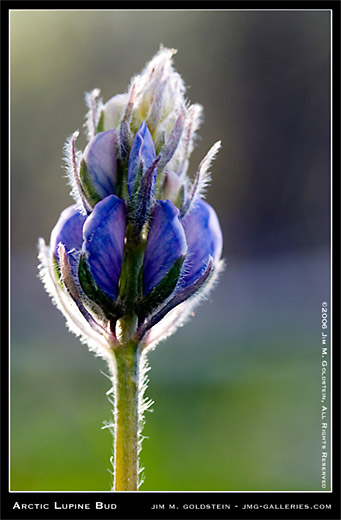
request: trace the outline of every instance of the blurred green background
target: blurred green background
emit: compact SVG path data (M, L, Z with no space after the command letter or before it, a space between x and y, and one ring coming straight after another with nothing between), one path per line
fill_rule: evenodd
M113 444L108 430L100 430L104 420L110 420L110 407L105 395L110 385L100 371L106 372L105 363L95 357L65 328L63 316L54 308L37 277L36 245L39 235L47 239L62 209L72 203L62 168L62 150L65 139L85 122L84 92L99 86L104 100L125 91L132 75L139 72L162 44L179 49L174 63L188 86L188 98L205 106L205 121L199 132L201 137L191 159L191 173L216 139L222 139L223 147L213 165L213 182L206 196L219 215L224 235L225 274L207 302L202 303L192 320L150 354L150 384L146 395L155 401L153 413L147 413L141 461L146 468L143 490L321 490L321 301L329 301L329 136L329 107L330 13L307 11L221 11L36 11L14 10L10 14L11 68L11 490L110 490L109 461ZM78 141L79 149L86 143L84 134Z

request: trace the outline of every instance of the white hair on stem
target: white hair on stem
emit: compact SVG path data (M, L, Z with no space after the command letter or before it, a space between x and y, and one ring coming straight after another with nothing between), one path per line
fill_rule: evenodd
M148 386L149 380L148 375L147 375L151 367L149 365L147 357L145 352L142 352L139 363L140 363L139 370L139 380L138 403L138 422L139 420L138 435L139 438L138 443L138 454L140 454L142 447L142 441L148 437L142 435L142 431L144 427L145 423L144 415L146 411L152 412L151 406L153 406L154 402L153 400L149 398L144 396L144 394ZM139 476L138 485L138 489L144 481L144 468L140 464L140 459L138 460L139 466L138 472Z
M142 435L142 431L145 424L145 420L144 415L146 411L152 412L150 408L154 403L154 401L144 396L144 394L148 386L149 381L148 374L150 368L147 357L145 352L141 352L140 355L138 365L138 444L137 448L139 457L142 447L142 441L148 437ZM101 373L111 381L111 386L106 393L112 410L112 419L103 423L102 429L109 429L109 430L115 441L116 436L116 416L118 415L116 404L117 399L116 394L117 368L114 351L108 361L109 374L102 372ZM144 478L143 473L144 467L140 466L140 460L138 457L138 473L139 477L138 484L138 488L142 485ZM114 467L115 469L114 452L110 459L113 470L107 469L113 477L114 475ZM113 444L115 447L115 442Z

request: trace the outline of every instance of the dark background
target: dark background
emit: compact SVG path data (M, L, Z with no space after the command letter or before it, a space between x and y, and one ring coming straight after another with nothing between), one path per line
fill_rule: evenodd
M321 490L321 303L330 299L330 11L162 11L13 11L10 20L11 108L11 490L110 490L111 435L100 427L110 416L110 407L105 395L110 383L99 371L107 371L103 361L94 358L65 328L63 316L54 309L37 276L36 246L39 235L47 239L62 209L72 203L62 168L63 142L77 127L82 132L78 144L81 149L86 142L82 128L85 113L84 92L99 86L104 100L126 91L131 76L139 72L162 44L179 49L174 64L188 85L187 98L204 106L205 121L198 133L201 137L190 161L191 174L213 143L221 138L223 146L212 168L213 181L206 198L216 209L223 230L226 270L208 302L203 302L190 322L150 354L151 382L146 394L155 401L153 414L147 413L141 461L146 468L146 479L140 490Z

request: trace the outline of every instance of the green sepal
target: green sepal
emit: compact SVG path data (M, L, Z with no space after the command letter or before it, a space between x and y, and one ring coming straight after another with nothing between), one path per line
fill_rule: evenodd
M64 289L64 287L61 278L61 272L59 263L55 255L56 254L53 254L52 263L52 267L53 273L55 277L57 282L62 289Z
M104 130L104 110L103 110L100 115L99 120L97 126L97 130L96 128L97 133L105 131Z
M145 247L145 242L138 237L137 240L134 234L134 228L132 224L128 222L126 230L126 241L124 254L119 282L119 291L118 302L124 302L125 307L134 307L139 295L143 293L138 292L139 284L139 276L142 264L143 264L143 259Z
M83 253L80 257L78 272L79 282L86 296L100 307L103 313L108 320L116 320L123 315L123 308L104 293L98 286L92 277L89 265Z
M116 183L116 195L120 198L124 198L122 199L128 200L129 198L126 180L127 178L127 162L121 160L118 156L117 161L117 169L116 176L117 174Z
M134 223L136 215L137 206L139 189L140 187L141 181L143 174L143 169L141 164L140 164L133 191L130 197L129 196L128 213L128 219L133 223Z
M84 194L87 200L91 207L93 207L101 200L102 200L94 188L91 180L89 174L86 164L84 160L81 161L79 176L80 176L80 180Z
M175 206L180 209L182 208L184 203L185 197L185 190L183 184L180 189L176 199L175 202Z
M156 157L158 155L159 155L162 149L165 144L165 136L164 131L159 138L155 146Z
M141 266L138 277L137 283L138 291L138 295L142 295L141 296L142 299L143 289L143 266Z
M131 197L131 199L137 198L136 197L140 187L141 181L143 174L143 168L141 162L140 164L136 178L134 187Z
M184 256L180 256L174 263L168 272L159 284L145 297L137 304L137 313L140 319L142 320L163 302L173 291L178 281L182 265L184 260Z

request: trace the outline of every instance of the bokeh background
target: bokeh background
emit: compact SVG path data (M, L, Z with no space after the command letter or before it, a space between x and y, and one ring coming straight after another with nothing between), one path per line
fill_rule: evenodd
M126 90L130 79L157 51L160 43L178 49L174 64L186 81L188 98L205 106L205 121L200 130L201 138L191 160L191 173L216 139L222 139L223 147L213 165L213 181L206 198L215 208L221 221L227 267L219 285L189 323L150 354L151 372L147 395L155 401L153 413L147 413L142 458L147 474L141 490L321 490L321 301L329 302L330 184L330 13L326 11L218 11L36 11L14 10L10 14L11 70L11 490L109 490L112 442L109 430L100 430L104 421L110 419L110 406L105 394L111 384L101 372L107 372L103 361L97 359L66 330L63 316L53 307L37 276L36 246L39 235L47 239L62 209L72 203L62 168L62 150L65 139L85 122L84 92L99 87L105 100ZM83 134L77 143L81 149L86 142Z

